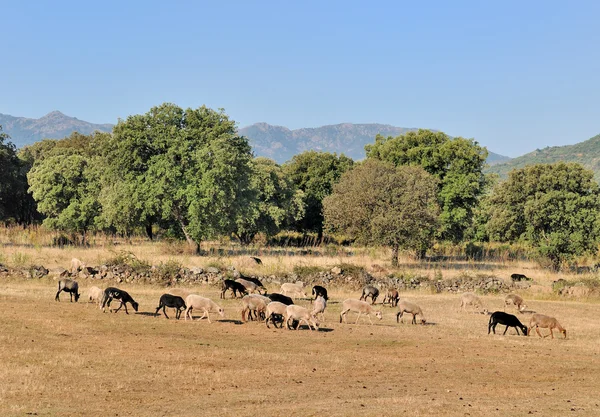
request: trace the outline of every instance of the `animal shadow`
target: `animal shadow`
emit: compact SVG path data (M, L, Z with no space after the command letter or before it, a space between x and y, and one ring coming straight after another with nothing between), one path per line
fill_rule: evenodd
M152 317L159 316L153 312L136 312L133 314L145 316L150 316Z
M232 323L236 325L242 325L243 323L242 321L233 319L225 319L221 320L217 320L220 322L225 323Z

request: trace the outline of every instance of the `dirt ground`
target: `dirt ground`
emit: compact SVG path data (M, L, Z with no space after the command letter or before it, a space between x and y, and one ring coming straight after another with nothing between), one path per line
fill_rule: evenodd
M226 318L212 315L212 325L205 320L192 322L153 316L162 288L122 285L140 304L139 313L103 313L83 297L79 303L70 303L68 295L62 293L61 302L54 302L55 281L0 281L0 415L181 416L207 415L226 416L333 416L374 415L444 416L523 415L554 416L576 415L587 416L600 415L600 304L551 301L528 301L529 310L554 315L568 330L568 340L517 336L512 328L506 335L487 335L488 315L461 312L457 295L403 294L422 306L429 325L396 324L394 308L379 305L385 315L371 327L367 321L356 324L339 324L341 301L359 294L330 290L330 304L320 331L267 329L263 323L240 323L240 300L219 300L217 288L199 287L196 292L210 297L225 308ZM502 296L482 297L490 310L502 309ZM517 315L527 324L529 313ZM307 299L297 302L308 306Z

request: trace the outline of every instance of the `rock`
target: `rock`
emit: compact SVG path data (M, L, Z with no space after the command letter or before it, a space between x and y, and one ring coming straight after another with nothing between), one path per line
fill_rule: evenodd
M335 275L340 275L342 272L341 268L337 266L331 269L331 273Z
M214 267L208 267L206 270L208 273L217 274L221 271L218 268Z
M204 273L204 269L200 267L192 267L190 270L191 273L197 275L199 275Z
M40 278L44 276L48 275L49 272L50 271L43 266L39 265L36 266L32 266L30 269L30 273L33 278Z
M53 277L65 277L68 273L69 272L65 269L61 267L56 267L58 268L54 268L49 271L49 275Z

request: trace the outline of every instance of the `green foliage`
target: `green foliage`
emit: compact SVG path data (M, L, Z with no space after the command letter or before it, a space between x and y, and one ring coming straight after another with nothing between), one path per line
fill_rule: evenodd
M341 264L337 265L342 271L343 274L347 276L357 277L358 278L362 277L365 272L366 272L365 268L361 266L348 263L339 263Z
M321 272L325 272L327 269L314 265L294 265L293 269L293 273L297 275L300 279L304 279L316 275Z
M150 270L151 266L148 262L142 259L137 258L135 254L129 251L121 250L122 251L113 252L114 256L110 258L105 260L104 263L109 266L127 267L131 268L134 272L146 272Z
M377 136L374 143L365 147L368 158L390 162L397 166L420 166L438 179L437 197L441 208L440 221L440 237L455 242L461 241L467 228L471 225L474 210L478 204L478 198L485 192L487 181L483 171L488 153L486 149L473 140L459 137L453 139L441 132L421 129L417 132L410 132L394 138L390 137Z
M298 220L293 223L294 228L301 232L315 232L322 238L324 221L323 208L323 199L333 192L333 187L339 180L343 173L351 169L354 163L352 159L342 155L338 156L334 153L307 151L293 157L291 161L284 165L284 170L298 190L302 191L303 197L304 215Z
M388 246L392 248L392 262L397 265L399 248L414 250L419 256L423 256L426 250L431 247L438 222L439 209L436 198L437 181L420 167L395 167L391 164L371 159L356 167L342 176L341 180L334 188L334 193L324 200L324 209L327 225L331 231L342 231L362 243Z
M495 188L490 200L490 211L487 229L491 239L503 242L525 241L535 246L542 257L550 261L554 269L558 269L563 262L584 254L596 254L600 240L600 223L599 219L600 203L597 184L593 179L593 173L578 164L559 163L536 165L511 172L509 179Z

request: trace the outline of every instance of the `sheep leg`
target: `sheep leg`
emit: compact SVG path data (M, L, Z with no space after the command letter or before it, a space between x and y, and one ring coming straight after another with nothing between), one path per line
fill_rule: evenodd
M166 313L166 306L163 306L163 313L166 318L169 319L169 318Z
M540 331L538 326L536 326L536 331L540 338L544 338L543 337Z
M60 288L56 294L55 299L55 301L60 301L59 294L60 294L62 290Z
M116 313L123 307L123 302L122 300L118 300L120 301L120 306L113 312Z
M310 331L310 324L304 319L300 319L298 323L298 327L297 325L296 330L297 332L300 328L302 322L305 321L308 326Z
M550 332L550 335L552 339L554 338L553 335L553 328L551 327L549 328Z
M69 292L70 296L70 302L73 302L73 293L71 292Z
M503 335L505 335L509 326L507 325L506 324L505 331L504 330Z
M416 314L413 314L412 320L412 324L416 325Z
M373 325L372 319L370 314L367 314L368 317L371 325Z
M126 302L122 302L122 304L125 308L126 315L127 313L128 315L128 311L127 307Z
M356 320L355 324L358 324L361 314L361 312L358 312L357 320Z
M403 315L403 311L401 311L397 313L397 323L398 323L400 319L401 319Z
M346 315L348 311L349 310L344 310L340 315L340 323L342 323L342 319L343 317L343 322L346 323L347 323L346 319Z
M210 318L209 311L206 309L204 309L204 313L202 317L199 320L203 319L206 315L206 317L209 323L211 323Z

